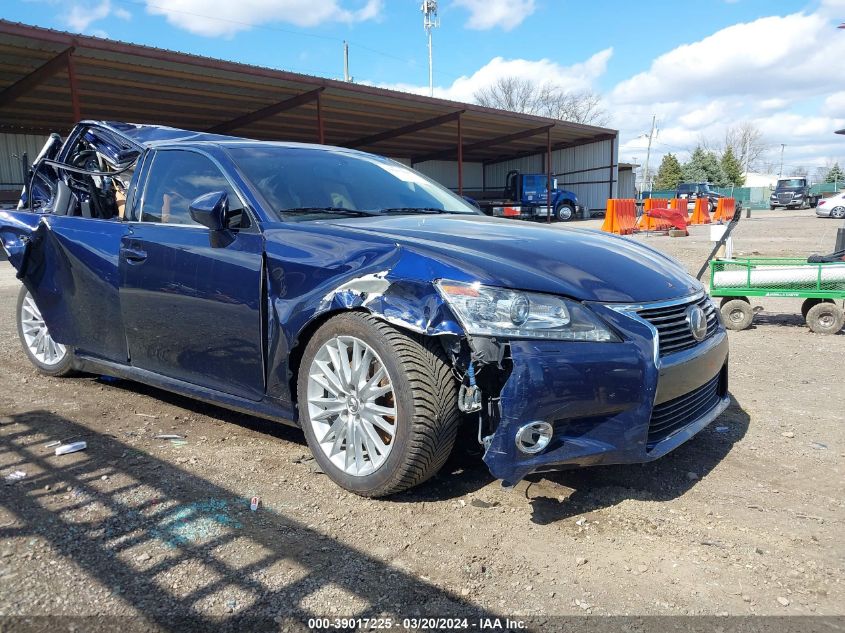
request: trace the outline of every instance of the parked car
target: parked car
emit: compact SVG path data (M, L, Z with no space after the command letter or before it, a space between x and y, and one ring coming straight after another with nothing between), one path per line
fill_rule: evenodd
M845 218L845 192L841 192L831 197L822 199L818 201L815 212L818 217L841 219Z
M487 465L495 476L513 484L532 472L568 466L645 462L658 458L694 436L728 406L727 336L716 309L699 283L675 261L641 244L593 231L554 228L487 217L448 190L395 161L348 149L246 140L145 125L83 121L65 140L51 139L33 167L18 210L0 212L0 240L24 284L17 304L18 329L25 353L42 373L59 377L79 370L128 379L300 427L318 464L339 486L366 496L388 495L416 485L436 473L451 452L460 423L476 425Z
M770 194L770 209L773 210L779 207L783 207L788 209L795 208L815 208L818 202L819 196L811 193L809 183L807 179L803 177L791 177L779 179L776 184L775 190Z

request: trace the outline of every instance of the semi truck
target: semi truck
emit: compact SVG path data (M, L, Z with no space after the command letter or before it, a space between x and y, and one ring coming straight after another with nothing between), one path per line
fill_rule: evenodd
M575 217L589 217L589 211L579 204L576 196L573 192L558 188L556 179L552 179L551 202L549 206L547 187L549 177L545 174L523 174L514 169L507 174L504 189L500 198L474 200L473 202L485 213L491 216L524 219L545 220L550 210L552 221L569 221Z
M811 193L808 181L805 177L789 177L778 180L775 188L770 197L770 209L773 210L778 207L793 208L816 208L820 196Z

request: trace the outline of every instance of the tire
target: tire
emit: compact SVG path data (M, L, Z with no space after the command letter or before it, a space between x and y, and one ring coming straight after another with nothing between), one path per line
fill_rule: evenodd
M556 207L555 212L555 221L568 222L574 218L575 211L572 205L566 204L561 204Z
M822 302L812 307L808 312L806 318L806 322L811 331L818 334L836 334L841 330L845 324L845 314L839 306L833 303Z
M743 330L751 326L753 318L753 311L749 302L744 299L733 299L724 303L721 307L722 318L726 328L733 330Z
M845 207L841 206L837 206L832 209L830 213L830 217L836 219L841 219L845 218Z
M340 487L362 496L381 497L404 491L425 481L438 472L451 452L461 417L457 405L458 386L439 343L417 335L405 333L365 313L349 312L332 318L317 330L306 346L298 373L297 388L300 418L308 445L321 469ZM340 357L340 348L351 354L346 358L351 379L340 385L327 377L334 371L343 372L334 359ZM373 359L359 365L364 373L355 378L351 360L356 354L356 348L362 360L370 350ZM346 451L350 432L357 441L355 451ZM379 407L379 411L393 410L394 414L375 415L372 407ZM386 389L388 394L373 398L366 394ZM380 371L381 366L388 377L371 382ZM367 389L362 380L374 386ZM327 381L333 389L325 389Z
M770 210L775 210L777 207L774 205L770 205Z
M801 313L805 321L811 308L816 305L824 302L829 303L833 303L832 299L806 298L802 304L801 309Z
M41 374L56 377L68 376L74 374L74 353L72 348L57 343L50 337L48 329L33 298L26 287L22 286L19 292L16 307L16 318L18 335L25 353L30 361Z

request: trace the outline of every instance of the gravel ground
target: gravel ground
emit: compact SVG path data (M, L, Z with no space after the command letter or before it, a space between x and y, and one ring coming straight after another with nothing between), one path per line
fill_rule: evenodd
M193 616L205 623L240 617L275 618L449 614L474 609L486 614L528 616L591 614L845 615L843 477L845 438L841 380L845 335L823 337L810 333L797 315L799 301L766 301L751 330L730 333L732 407L708 429L667 457L647 465L591 468L535 477L508 491L489 476L469 435L441 474L429 483L391 500L364 500L339 489L315 468L299 430L227 411L130 382L84 377L57 380L37 375L20 350L13 321L17 283L7 262L0 265L0 477L20 469L26 478L0 487L0 615L139 615L156 627L171 628L177 616ZM831 251L837 224L800 212L759 212L738 227L735 249L739 254L796 255ZM709 229L694 226L690 238L634 237L673 255L694 271L709 250ZM79 438L88 441L88 450L56 458L45 443ZM186 441L156 440L157 434L180 434ZM259 511L250 511L250 497L261 496Z

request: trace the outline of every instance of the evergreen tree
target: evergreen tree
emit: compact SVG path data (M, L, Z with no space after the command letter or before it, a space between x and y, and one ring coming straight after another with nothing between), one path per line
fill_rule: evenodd
M683 167L683 177L685 182L708 182L716 186L724 186L726 182L722 169L717 156L714 152L705 150L699 144L693 152L689 161Z
M658 171L654 185L654 189L659 190L674 190L683 178L683 174L681 166L678 160L672 153L668 153L663 158Z
M830 183L841 183L845 184L845 173L839 165L837 161L830 169L827 174L825 178L825 182Z
M743 186L745 179L742 168L734 152L732 147L728 146L723 153L720 163L721 168L725 181L728 186L732 185L738 187Z

